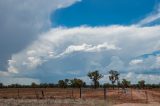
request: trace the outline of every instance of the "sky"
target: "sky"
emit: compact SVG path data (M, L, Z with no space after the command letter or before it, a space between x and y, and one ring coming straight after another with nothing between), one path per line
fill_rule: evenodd
M137 81L144 79L148 83L160 83L160 8L160 0L85 0L46 0L48 1L40 0L1 0L0 3L0 74L0 81L6 85L15 83L22 84L31 84L32 82L39 83L57 83L58 80L68 78L79 78L85 81L89 84L91 82L87 76L87 72L95 70L99 70L104 76L100 81L102 83L109 82L108 76L109 76L108 70L117 70L120 74L120 79L125 78L133 83L137 83Z

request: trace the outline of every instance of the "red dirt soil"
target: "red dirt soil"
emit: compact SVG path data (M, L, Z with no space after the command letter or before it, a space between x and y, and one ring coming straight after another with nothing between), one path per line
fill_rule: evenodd
M144 103L142 104L151 103L158 103L160 106L160 89L147 89L143 90L135 89L131 89L129 88L125 90L121 89L106 89L106 99L104 99L104 89L102 88L95 89L87 88L82 88L82 99L85 100L91 99L104 100L111 103L111 104L115 104L132 103ZM13 98L18 99L54 99L72 99L76 100L76 99L80 98L80 89L76 88L65 88L67 89L59 88L2 88L4 89L0 89L0 99L9 99ZM134 105L137 106L139 105ZM43 90L43 94L42 92Z

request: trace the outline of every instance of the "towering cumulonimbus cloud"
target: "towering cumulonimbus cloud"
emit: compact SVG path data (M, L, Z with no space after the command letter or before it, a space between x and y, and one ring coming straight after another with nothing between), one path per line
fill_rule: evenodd
M17 53L21 51L25 48L32 42L38 38L40 34L44 32L49 30L51 28L51 24L55 24L50 22L50 15L56 11L58 9L67 7L75 3L81 1L79 0L46 0L48 1L42 0L0 0L0 49L1 53L0 58L0 75L8 76L8 73L5 71L8 65L15 64L15 61L8 61L11 57L12 55ZM9 70L16 71L15 67L9 67ZM29 59L32 60L32 58ZM36 65L36 60L35 63Z
M44 32L49 30L50 27L51 29L51 24L55 24L50 22L50 15L53 13L58 9L67 7L81 0L46 0L48 1L42 0L0 0L0 39L0 49L1 53L0 58L0 70L5 70L7 61L11 56L11 55L16 53L22 50L32 42L38 38L40 34Z

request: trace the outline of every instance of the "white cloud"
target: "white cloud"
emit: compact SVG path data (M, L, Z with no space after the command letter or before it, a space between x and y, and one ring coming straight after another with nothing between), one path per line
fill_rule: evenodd
M9 73L5 71L0 71L0 77L4 77L9 76Z
M157 56L157 61L156 61L160 66L160 56Z
M9 72L15 72L25 70L31 70L42 64L47 61L54 59L63 55L69 54L75 52L81 51L88 52L102 52L107 49L106 54L110 54L114 56L114 55L118 57L120 56L122 59L127 58L131 58L142 54L147 52L154 51L153 47L156 45L160 37L159 32L160 34L160 26L147 27L127 26L110 26L106 27L87 27L65 28L58 28L52 29L48 32L42 35L39 39L32 43L32 44L22 51L18 53L13 55L11 60L10 61L14 61L13 63L9 62L9 70L13 69L15 69ZM122 65L125 63L121 62L121 63L116 60L119 63L114 63L113 67L117 64L116 68L123 67L118 65L120 64ZM114 50L119 50L117 51L112 51ZM137 61L140 62L142 61Z
M106 71L114 70L119 71L124 69L125 68L124 63L118 56L112 56L111 59L110 64L107 65L105 69L107 69L104 71L108 70Z
M68 7L77 2L81 0L0 0L0 39L0 49L1 53L0 58L1 64L2 64L0 68L3 70L5 69L7 64L6 63L7 60L10 59L11 55L18 52L22 50L32 42L39 37L40 34L50 29L54 23L55 22L51 22L50 18L52 17L51 14L55 14L54 13L57 9L64 8Z
M148 16L139 22L138 25L143 26L141 25L146 25L160 19L160 4L158 4L154 12L153 12Z
M153 74L157 73L157 72L160 68L160 57L158 56L151 55L151 56L144 58L138 59L134 59L129 62L129 66L127 67L129 71L138 72L144 73L148 71L151 71L149 72Z
M21 34L25 40L23 41L26 41L31 35L31 39L33 39L32 37L37 35L51 27L50 17L51 13L58 9L67 7L75 3L75 2L79 2L82 0L46 0L48 1L40 0L36 1L30 0L23 0L19 1L19 0L10 1L6 0L2 0L1 2L0 0L0 6L3 7L1 11L0 9L1 14L0 17L0 21L2 20L5 24L5 28L2 23L0 26L3 30L2 32L0 29L1 34L5 35L6 32L3 31L7 31L13 32L11 34L7 34L7 36L10 35L14 38L14 35L18 35ZM41 64L41 62L42 62L40 57L34 57L37 55L36 52L41 52L46 49L47 48L42 46L44 45L41 45L41 48L35 52L34 49L32 50L25 51L26 53L23 55L21 55L23 59L23 56L26 55L27 55L27 61L24 61L22 62L20 67L22 66L27 68L30 69L36 67L36 66ZM8 72L14 73L18 73L18 70L21 70L21 68L16 68L15 66L19 67L18 66L20 57L16 61L12 60L12 59L8 61ZM19 41L25 46L25 42ZM15 37L17 40L16 44L18 44L19 40ZM52 50L50 53L50 56L52 56ZM10 12L5 12L8 10L10 10ZM14 32L11 31L14 29ZM26 35L26 36L23 35L27 34ZM18 47L19 46L15 47L18 48ZM43 50L39 50L42 49L44 49Z
M40 0L13 0L15 1L9 0L1 0L0 2L0 6L3 7L0 11L1 11L1 15L0 18L2 18L1 21L4 21L6 27L11 28L13 25L14 27L12 28L17 28L21 27L22 29L24 28L28 29L28 27L30 32L31 32L38 29L45 30L49 28L50 28L51 23L50 21L50 17L51 13L58 9L67 7L80 0L46 0L48 1ZM28 33L27 31L26 33ZM11 26L8 26L9 25ZM32 28L34 29L31 29Z
M41 33L48 30L51 26L51 24L55 24L53 22L51 23L50 19L50 15L52 14L58 9L67 7L77 2L80 2L80 0L30 0L0 0L0 8L1 6L0 13L0 29L1 37L0 42L2 42L0 46L1 55L0 56L0 60L5 67L6 58L7 59L8 59L12 56L12 57L16 57L16 59L11 58L8 62L8 66L7 71L3 72L4 71L0 71L0 76L12 76L11 73L17 73L21 70L23 69L28 70L33 68L36 67L41 64L41 58L37 57L35 57L37 52L42 52L41 48L37 51L35 52L34 48L30 50L27 51L23 50L26 46L39 37L40 33ZM19 53L19 56L14 56L14 53L20 52L18 51L22 51L26 53L22 54L24 53ZM6 50L5 46L6 47L8 48L7 52L5 52ZM21 60L25 58L25 61L21 61ZM23 82L27 81L29 80L23 80L25 81ZM10 43L5 43L8 42Z
M70 71L71 70L67 71L67 73L72 75L76 75L80 74L80 71L78 70L74 70Z
M2 82L6 85L12 84L16 84L29 85L33 82L38 83L36 84L40 84L40 80L39 79L29 78L24 78L26 77L22 78L9 77L5 78L7 77L2 77L0 78L1 82Z
M160 56L156 56L154 59L154 63L152 63L151 68L154 69L160 69Z
M70 45L69 48L68 46L64 52L57 56L55 57L59 57L75 52L99 52L107 50L120 50L120 48L119 48L114 45L109 44L105 42L106 43L96 45L96 46L89 44L85 44L85 43L81 45Z
M8 66L9 64L8 71L9 72L14 73L18 73L18 69L15 67L13 66L16 66L16 61L14 60L8 60Z
M134 59L136 60L132 60L129 64L131 65L135 65L143 63L143 60L139 59Z
M155 75L143 74L135 74L134 72L130 72L127 74L122 74L122 77L130 81L132 81L132 83L136 84L137 82L141 80L145 80L146 84L150 83L159 84L160 79L159 75Z

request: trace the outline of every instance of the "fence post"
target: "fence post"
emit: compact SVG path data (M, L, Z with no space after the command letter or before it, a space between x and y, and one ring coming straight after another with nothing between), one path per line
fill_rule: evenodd
M81 92L82 94L81 90L81 86L80 88L80 99L82 95Z
M19 87L18 90L18 100L20 98L19 91Z
M131 100L133 100L132 91L132 86L131 89Z
M72 89L72 99L73 97L73 87Z
M35 88L34 87L35 94L37 99L39 99L39 96Z
M147 91L145 91L146 99L146 103L148 103L148 95Z
M41 92L42 93L42 97L44 100L45 97L43 89Z
M106 99L106 88L104 86L104 99Z

